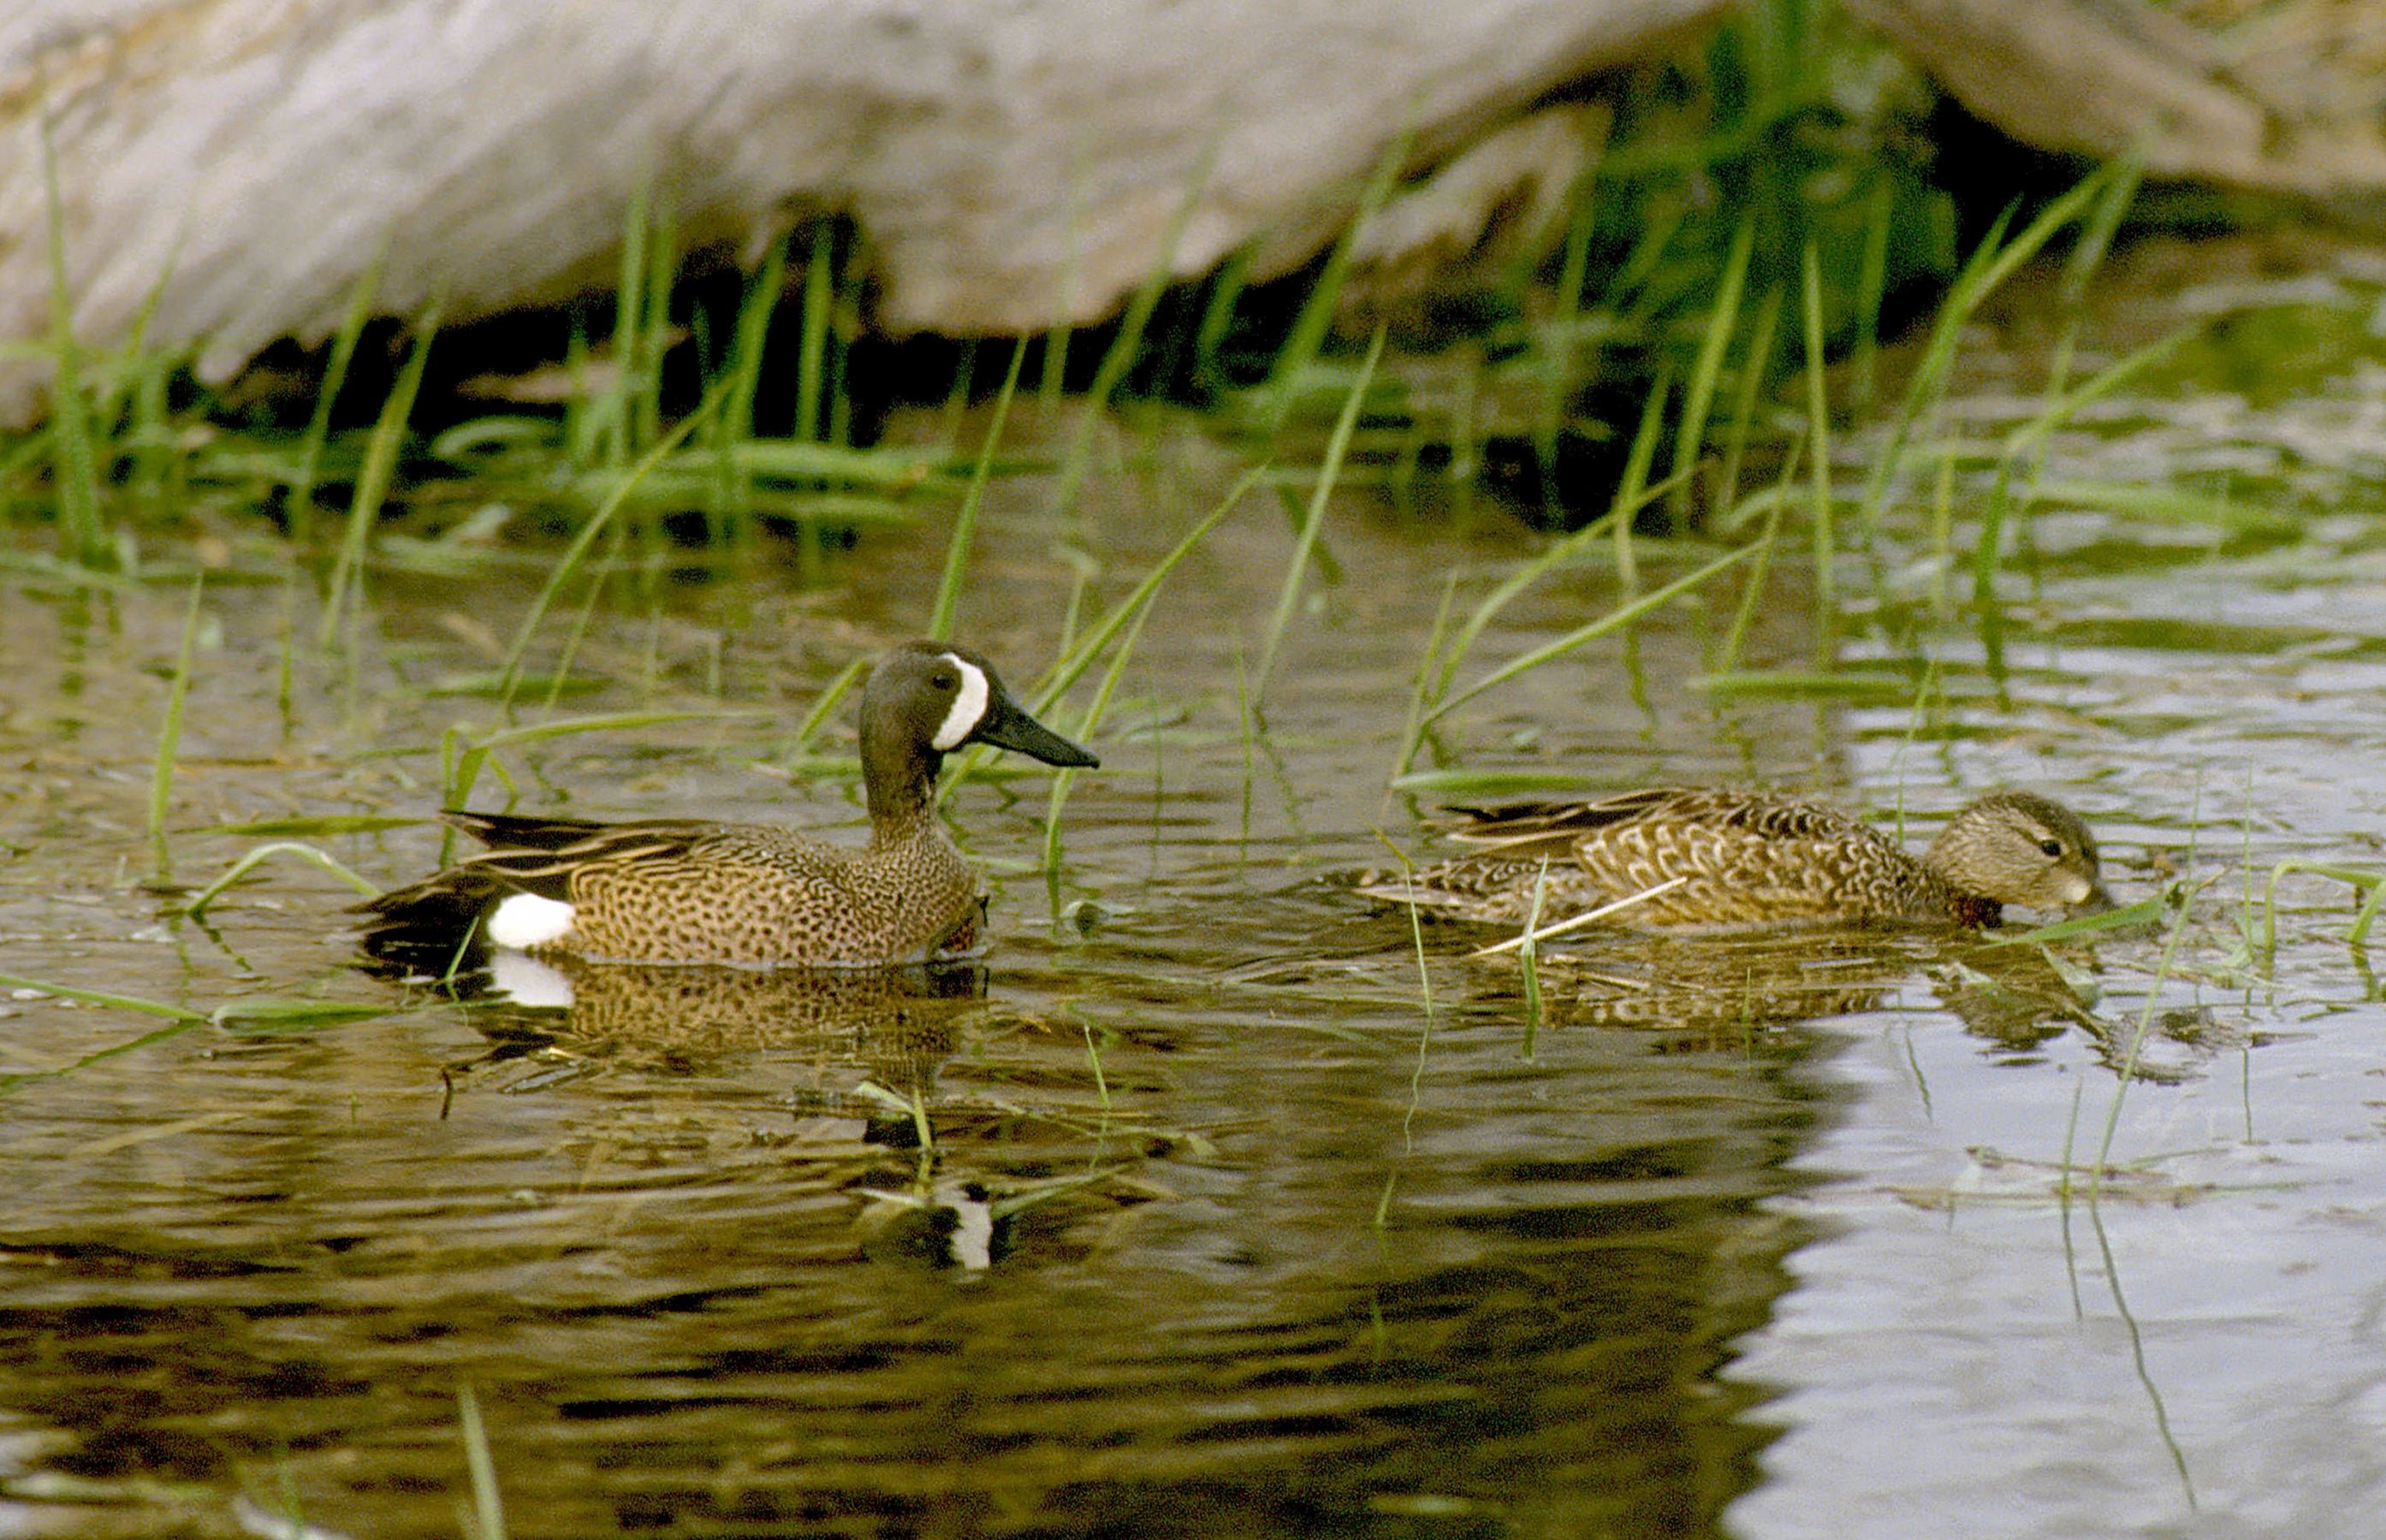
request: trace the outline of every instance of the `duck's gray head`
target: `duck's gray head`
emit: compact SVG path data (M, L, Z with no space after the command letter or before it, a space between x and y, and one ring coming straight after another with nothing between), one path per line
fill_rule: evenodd
M2114 907L2101 882L2099 855L2092 833L2078 815L2050 799L2029 793L2005 793L1983 798L1962 809L1929 848L1928 863L1964 890L1996 902L2039 908L2098 912Z
M864 685L860 717L866 785L874 803L885 795L920 797L937 774L943 755L977 741L1010 749L1059 767L1098 768L1098 757L1043 726L1014 701L986 657L971 648L921 639L892 649L874 665Z

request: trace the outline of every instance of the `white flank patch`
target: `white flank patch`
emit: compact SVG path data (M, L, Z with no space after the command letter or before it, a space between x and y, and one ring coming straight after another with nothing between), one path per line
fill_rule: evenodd
M948 653L946 659L956 666L961 674L960 691L946 719L931 741L932 746L940 752L949 752L963 743L978 726L986 712L990 695L989 684L982 669Z
M575 913L573 905L529 894L514 894L502 900L489 916L485 932L491 943L502 947L528 950L557 942L571 931Z

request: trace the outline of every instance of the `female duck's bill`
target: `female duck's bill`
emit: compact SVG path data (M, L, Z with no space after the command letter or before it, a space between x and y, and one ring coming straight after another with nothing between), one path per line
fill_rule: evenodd
M493 848L360 907L375 916L361 941L369 953L434 974L482 945L596 961L873 967L970 955L982 946L985 900L981 884L933 811L935 783L947 752L983 742L1066 768L1098 768L1098 757L1036 720L1012 698L983 655L955 645L923 640L894 648L874 666L862 690L860 748L873 831L866 845L841 846L776 826L668 819L618 824L455 811L441 816Z

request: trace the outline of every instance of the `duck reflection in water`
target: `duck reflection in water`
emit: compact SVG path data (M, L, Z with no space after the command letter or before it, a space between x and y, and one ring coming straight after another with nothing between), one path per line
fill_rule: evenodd
M1152 1196L1124 1168L1050 1178L1016 1171L1038 1118L1033 1107L987 1107L983 1098L939 1090L939 1071L969 1045L1024 1022L988 1002L986 969L973 961L866 970L606 964L500 952L448 986L493 1047L450 1072L451 1084L477 1084L502 1094L543 1093L596 1076L663 1084L711 1076L722 1099L751 1105L758 1070L796 1070L797 1086L766 1104L790 1121L784 1135L743 1119L794 1179L825 1182L856 1200L855 1244L871 1259L918 1266L984 1269L1016 1244L1015 1217L1040 1204L1063 1197L1101 1215ZM981 1132L1001 1146L979 1148Z

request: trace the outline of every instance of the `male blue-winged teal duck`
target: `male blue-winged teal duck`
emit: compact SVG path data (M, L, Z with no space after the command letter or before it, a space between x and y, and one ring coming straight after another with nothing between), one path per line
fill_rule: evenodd
M1604 922L1642 931L1725 931L1792 923L1885 921L1994 926L2004 905L2087 911L2109 908L2093 836L2079 817L2047 797L2018 792L1986 796L1961 810L1919 859L1863 821L1826 807L1764 792L1655 788L1574 803L1546 802L1457 811L1465 819L1453 836L1488 847L1396 879L1364 883L1361 893L1476 920L1521 925L1532 913L1536 885L1547 869L1539 913L1543 927L1614 905Z
M932 809L933 793L944 755L971 743L990 743L1060 767L1098 767L1096 756L1042 726L1014 701L982 654L945 643L917 640L892 650L873 666L861 693L860 752L872 834L861 847L835 845L779 826L668 820L615 823L450 811L443 819L494 847L359 907L374 916L360 942L373 955L437 970L471 943L603 961L730 963L823 967L885 966L964 954L977 944L985 904L978 880Z

